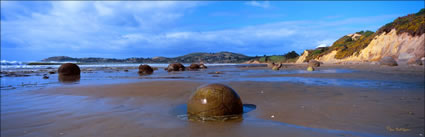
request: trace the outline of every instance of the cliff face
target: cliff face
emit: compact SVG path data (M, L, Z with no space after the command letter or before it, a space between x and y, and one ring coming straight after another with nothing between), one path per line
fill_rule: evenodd
M380 28L376 33L369 31L366 32L362 31L342 37L333 43L333 45L324 50L317 49L311 50L306 50L302 56L295 62L300 63L313 59L326 63L351 62L367 62L378 61L382 58L388 56L394 58L397 62L399 64L413 63L425 56L425 9L421 9L418 13L400 17Z
M346 62L364 62L377 61L386 56L390 56L396 59L399 64L407 63L409 61L413 61L425 56L425 44L424 42L425 38L425 34L418 36L412 36L404 33L397 35L397 31L393 29L390 33L384 33L375 37L365 49L361 50L359 54L355 55L342 59L336 59L335 56L338 51L334 50L327 54L315 59L324 62L329 63ZM297 63L302 61L298 59ZM302 57L299 58L302 59Z
M299 57L295 63L303 63L308 55L309 53L310 52L304 51L300 57Z

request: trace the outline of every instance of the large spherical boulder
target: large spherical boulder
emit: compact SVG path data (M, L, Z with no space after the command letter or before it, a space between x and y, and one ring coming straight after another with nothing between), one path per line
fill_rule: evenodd
M190 70L196 70L200 69L200 65L198 64L193 63L193 65L192 63L189 67Z
M379 60L380 65L395 66L397 66L398 65L394 58L390 57L391 56L387 56L382 58L381 58L380 62Z
M153 68L148 65L141 65L140 64L138 73L142 75L145 75L152 74L154 70L153 69Z
M58 80L62 83L71 83L80 81L80 75L59 75Z
M79 66L73 63L64 63L66 64L62 64L58 69L59 76L60 75L67 76L71 76L80 75L81 70L79 69L81 68L77 67Z
M315 60L309 60L308 62L308 66L315 67L320 67L320 62Z
M243 113L243 105L241 100L239 96L233 89L228 86L221 84L208 84L198 87L197 89L192 95L189 100L187 106L187 112L190 117L195 117L203 119L207 119L209 117L223 116L234 115L239 115Z
M171 63L173 64L169 64L166 70L169 72L174 71L184 71L185 70L185 66L183 64L179 63Z

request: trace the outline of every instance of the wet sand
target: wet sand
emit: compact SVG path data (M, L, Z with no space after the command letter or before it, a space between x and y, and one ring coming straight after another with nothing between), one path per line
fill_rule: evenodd
M405 68L384 67L380 68L364 66L337 65L321 66L318 71L330 73L309 73L302 70L305 66L301 65L294 65L280 71L271 73L261 71L268 69L259 67L227 70L212 79L213 75L206 71L192 72L185 72L176 76L187 76L180 79L171 79L159 80L153 76L147 81L117 84L95 85L72 85L46 88L35 90L7 92L2 91L1 110L1 136L157 136L292 136L424 136L424 78L423 67ZM192 92L201 84L216 82L227 84L237 91L244 104L252 107L243 114L243 120L220 122L203 122L189 121L184 118L186 112L185 104ZM361 80L376 81L369 85L354 84ZM335 68L342 69L342 73L332 73ZM249 75L242 73L250 71L257 72ZM296 71L301 73L283 73L286 71ZM230 71L238 71L236 76ZM333 85L329 80L336 80Z

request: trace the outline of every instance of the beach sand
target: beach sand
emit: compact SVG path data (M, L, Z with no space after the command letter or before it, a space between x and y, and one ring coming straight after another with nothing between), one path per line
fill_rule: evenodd
M424 136L424 71L422 66L414 67L388 67L372 65L322 65L318 71L336 68L341 69L356 70L349 73L280 73L243 76L242 80L227 80L223 81L211 80L200 81L188 79L160 80L115 84L97 85L75 85L55 87L9 93L2 93L1 108L1 136L67 136L71 137L82 136L124 136L128 137L137 136L149 137L154 136L228 136L254 137L259 136L277 137L286 136L290 137L309 136ZM229 85L238 93L247 109L243 116L243 120L203 122L197 121L189 121L185 119L186 109L186 102L199 85L212 82L217 82ZM305 69L305 65L287 65L283 71ZM286 79L313 78L312 85L307 82L291 82ZM260 67L251 68L246 67L239 70L244 71L270 68ZM227 73L218 76L225 78ZM384 81L375 83L368 81ZM337 80L332 83L328 80ZM285 79L281 81L272 79Z

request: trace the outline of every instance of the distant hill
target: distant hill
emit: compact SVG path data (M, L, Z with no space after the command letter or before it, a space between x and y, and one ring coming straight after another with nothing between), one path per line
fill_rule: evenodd
M189 63L201 62L208 63L241 63L249 60L254 58L255 57L250 57L245 55L236 53L229 52L207 53L200 52L196 53L192 53L185 55L172 58L163 57L143 58L134 58L136 57L123 59L105 58L97 58L93 57L85 58L76 58L65 56L56 56L47 58L42 60L44 62L49 62L53 61L58 62L64 62L68 61L86 63L170 63L174 62Z

